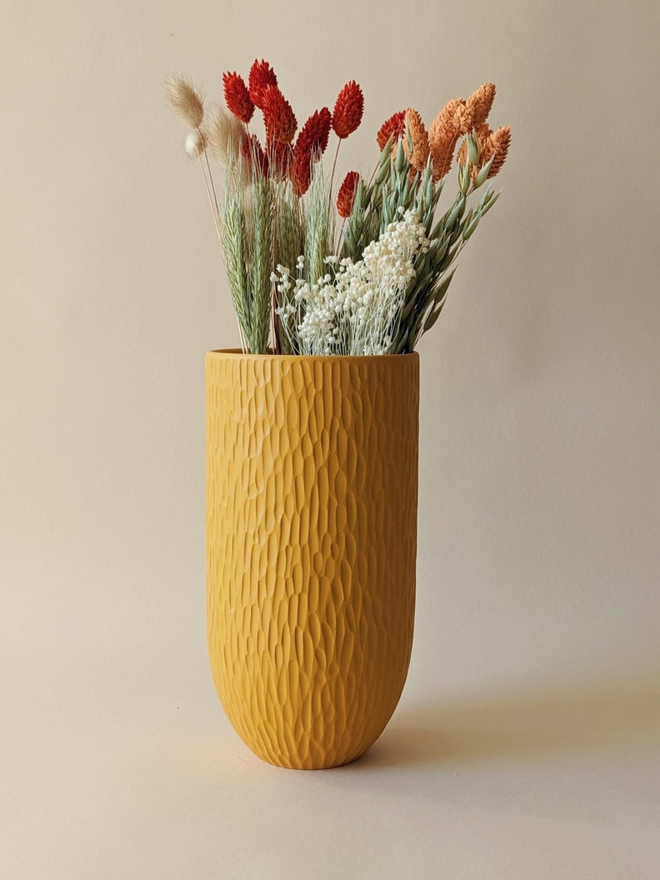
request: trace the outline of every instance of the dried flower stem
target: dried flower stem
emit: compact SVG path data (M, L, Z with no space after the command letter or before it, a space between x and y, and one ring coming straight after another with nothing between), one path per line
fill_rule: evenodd
M329 191L328 202L328 218L332 210L332 203L334 179L338 157L339 151L341 145L342 139L338 138L331 171Z
M219 239L221 238L219 208L215 195L215 191L211 189L205 168L201 152L198 157L202 176L204 183L210 208L213 218L217 234ZM210 174L210 167L209 169L209 176ZM212 184L212 177L211 179L211 186Z

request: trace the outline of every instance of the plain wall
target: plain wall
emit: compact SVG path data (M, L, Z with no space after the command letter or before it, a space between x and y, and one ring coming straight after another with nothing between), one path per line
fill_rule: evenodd
M341 153L340 168L368 170L376 159L375 131L391 112L412 104L429 121L444 102L493 80L499 90L490 120L513 127L511 155L497 182L505 192L463 253L442 319L423 341L417 639L406 700L550 684L638 680L656 670L659 499L658 324L657 16L656 3L538 2L274 3L10 2L4 5L1 112L2 136L0 383L0 655L27 677L62 662L153 671L153 682L168 678L215 701L206 666L204 627L204 466L203 357L206 350L238 343L222 262L198 173L182 153L183 132L170 116L162 91L167 72L185 70L217 100L224 70L247 71L255 56L272 62L301 122L353 77L364 87L365 121Z

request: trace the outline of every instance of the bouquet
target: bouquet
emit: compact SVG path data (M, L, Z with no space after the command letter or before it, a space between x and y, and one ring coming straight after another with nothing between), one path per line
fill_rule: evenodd
M380 157L368 178L351 170L336 187L337 160L342 142L359 128L365 108L362 88L352 80L340 90L331 113L328 106L314 112L300 128L271 66L263 60L252 64L247 82L235 71L223 75L224 103L207 110L201 91L180 75L168 80L168 96L173 109L189 129L185 143L187 154L199 164L216 230L224 253L228 281L244 353L302 355L377 355L411 353L423 334L435 324L446 301L456 259L499 196L488 182L501 170L512 140L509 126L491 129L487 121L495 95L495 85L486 82L466 99L452 99L441 108L427 130L419 113L411 108L396 112L382 124L376 136ZM443 189L455 158L457 163L457 192L450 205L439 207ZM257 109L263 117L263 139L251 127ZM333 138L333 158L328 175L322 162Z

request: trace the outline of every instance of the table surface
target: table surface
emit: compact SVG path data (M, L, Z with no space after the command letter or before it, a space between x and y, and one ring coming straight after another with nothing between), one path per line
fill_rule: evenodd
M651 880L660 876L658 826L657 699L649 686L512 691L469 695L421 690L412 683L382 738L361 760L347 767L315 772L282 770L262 763L239 741L223 716L201 654L183 667L172 655L155 662L145 649L145 656L15 656L0 672L4 711L1 730L0 875L8 880L130 880L188 880L260 878L267 880L486 878L490 880Z

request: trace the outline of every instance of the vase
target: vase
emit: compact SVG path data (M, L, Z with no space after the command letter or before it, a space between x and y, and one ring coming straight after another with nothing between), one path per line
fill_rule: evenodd
M207 633L211 668L218 695L233 728L254 753L274 766L300 769L322 769L349 763L364 753L382 733L400 698L408 671L413 638L417 529L419 358L417 354L360 357L252 355L234 351L212 351L206 355L207 448Z

